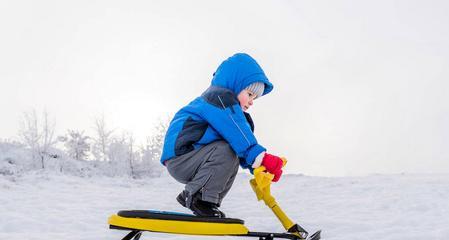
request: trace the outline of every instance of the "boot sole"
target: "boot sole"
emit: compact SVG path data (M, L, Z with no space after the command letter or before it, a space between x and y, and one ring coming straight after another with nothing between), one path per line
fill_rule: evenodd
M176 199L178 202L180 204L184 207L186 207L186 202L182 196L181 195L183 194L179 194Z

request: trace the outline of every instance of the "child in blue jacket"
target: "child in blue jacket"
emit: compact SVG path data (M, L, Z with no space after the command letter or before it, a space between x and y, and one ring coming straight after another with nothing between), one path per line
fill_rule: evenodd
M218 68L214 74L211 85L205 92L177 112L171 122L166 134L161 159L161 163L166 166L170 175L185 185L185 190L177 196L177 201L183 206L192 210L195 215L206 217L225 217L224 213L218 209L223 199L232 186L239 166L252 170L262 165L271 173L275 175L273 181L278 181L282 173L282 161L279 157L266 153L266 149L258 143L253 133L254 125L250 116L246 111L252 106L255 99L269 93L273 88L262 69L252 57L243 53L238 53L225 60Z

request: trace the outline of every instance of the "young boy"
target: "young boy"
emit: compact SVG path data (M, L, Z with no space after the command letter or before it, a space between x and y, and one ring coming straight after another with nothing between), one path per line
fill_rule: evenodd
M161 163L166 166L170 175L178 181L185 184L185 190L177 196L177 201L183 206L192 210L195 215L206 217L225 217L224 213L218 209L223 199L232 186L239 166L252 170L262 165L271 173L275 175L273 181L278 181L282 173L282 161L279 157L266 153L266 149L259 145L253 133L254 125L250 116L246 111L253 105L253 101L259 97L269 93L273 87L256 61L248 55L243 53L238 53L229 58L222 63L214 74L211 85L203 94L178 111L171 122L165 137Z

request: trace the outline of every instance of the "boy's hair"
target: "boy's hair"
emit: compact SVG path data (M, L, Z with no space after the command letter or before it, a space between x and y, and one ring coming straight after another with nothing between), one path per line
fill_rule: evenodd
M257 97L255 98L261 97L264 91L265 85L265 84L261 82L255 82L246 87L245 89L250 91L256 95Z

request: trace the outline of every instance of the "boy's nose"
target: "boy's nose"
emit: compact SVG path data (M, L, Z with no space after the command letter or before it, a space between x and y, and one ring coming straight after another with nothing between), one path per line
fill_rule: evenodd
M253 105L253 101L251 100L248 102L251 107Z

